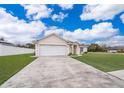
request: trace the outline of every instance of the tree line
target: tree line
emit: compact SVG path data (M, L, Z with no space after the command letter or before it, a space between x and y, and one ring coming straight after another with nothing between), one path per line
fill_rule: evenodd
M97 44L91 44L90 46L89 44L88 51L89 52L106 52L107 50L106 46L105 45L101 46Z

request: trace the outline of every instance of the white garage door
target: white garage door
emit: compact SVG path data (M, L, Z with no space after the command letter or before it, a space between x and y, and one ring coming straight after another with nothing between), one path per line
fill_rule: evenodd
M64 56L68 54L68 51L67 46L57 45L44 45L40 46L40 56Z

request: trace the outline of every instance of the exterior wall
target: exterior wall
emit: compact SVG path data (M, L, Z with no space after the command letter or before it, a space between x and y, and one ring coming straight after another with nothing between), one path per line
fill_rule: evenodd
M72 53L72 46L71 45L67 45L68 47L68 53Z
M74 50L76 55L77 53L78 55L81 54L81 50L79 45L77 44L69 44L68 46L67 42L66 42L60 38L54 35L51 36L47 37L40 41L36 44L35 45L35 54L36 56L40 56L40 46L47 45L66 45L68 49L67 53L69 54L70 53L74 54ZM83 52L87 52L87 48L84 48ZM76 49L74 49L74 45L76 45ZM76 50L76 51L75 52L75 50Z
M12 55L23 54L30 53L34 53L34 49L23 48L11 46L4 45L0 44L0 56Z
M109 53L117 53L117 50L108 50Z
M71 53L74 54L74 45L71 45Z
M88 51L87 47L84 47L83 49L83 53L87 52Z
M40 55L40 51L41 51L41 46L44 46L45 44L44 45L43 44L35 44L35 56L42 56ZM66 55L68 55L70 53L70 48L69 45L65 45L67 47L67 54ZM55 45L55 46L57 46ZM47 45L47 44L46 44ZM54 46L54 45L53 45Z
M78 45L76 45L76 50L75 54L79 55L82 53L84 53L88 51L87 47L83 46L81 47ZM69 49L69 53L70 53L74 54L74 45L68 45ZM80 49L83 48L82 50Z
M80 55L81 54L80 47L81 46L77 45L77 54Z
M35 45L35 54L36 56L40 56L40 46L47 45L63 45L67 46L67 54L71 53L70 52L70 48L68 44L63 40L59 38L58 37L53 35L53 36L48 37L40 41L36 44Z
M67 56L70 52L70 48L69 45L65 45L67 46Z
M83 48L82 52L80 47L77 43L76 47L74 47L73 43L72 45L69 45L69 53L76 54L79 55L82 53L87 52L87 47L81 47ZM75 49L73 48L76 48L76 51L75 53L74 52Z
M54 45L66 45L68 44L64 41L53 35L54 36L51 36L40 41L39 40L39 44L43 44Z
M40 54L40 48L39 44L35 44L35 56L39 56Z
M81 46L80 49L80 53L82 54L86 52L88 52L88 48L84 46Z

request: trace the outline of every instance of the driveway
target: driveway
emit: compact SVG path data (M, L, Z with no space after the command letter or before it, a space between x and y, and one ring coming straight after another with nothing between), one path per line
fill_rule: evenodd
M13 88L20 87L18 88L24 87L29 88L33 87L34 89L35 87L40 88L40 87L44 88L76 88L83 87L81 88L88 87L103 87L101 88L108 87L124 87L124 81L112 76L108 74L98 70L88 65L69 57L40 57L20 71L20 72L15 75L3 84L1 87L9 87Z
M118 71L107 72L110 74L123 80L124 80L124 70L116 70Z

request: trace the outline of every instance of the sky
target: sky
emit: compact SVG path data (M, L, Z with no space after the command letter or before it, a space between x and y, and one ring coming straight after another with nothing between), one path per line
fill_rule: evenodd
M65 4L67 5L62 4L56 5L58 4L47 4L43 5L37 4L29 5L31 4L21 4L23 5L15 4L8 4L10 5L4 4L0 4L0 38L4 38L6 42L8 42L16 44L24 44L32 42L32 41L40 39L50 34L55 33L59 35L65 39L86 44L96 43L101 45L114 46L124 46L124 6L123 4L97 5L76 4Z

